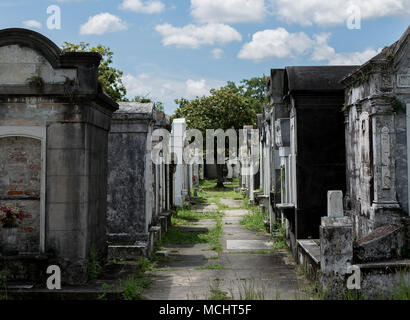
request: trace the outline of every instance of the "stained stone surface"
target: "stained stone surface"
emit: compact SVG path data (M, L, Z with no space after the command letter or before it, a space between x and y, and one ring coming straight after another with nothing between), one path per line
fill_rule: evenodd
M274 243L262 240L227 240L227 249L230 250L250 250L267 249L271 249L273 244Z

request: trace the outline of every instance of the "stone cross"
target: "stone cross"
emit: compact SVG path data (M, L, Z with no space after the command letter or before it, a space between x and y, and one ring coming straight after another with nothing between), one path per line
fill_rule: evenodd
M328 217L336 218L340 218L344 216L343 209L343 195L342 191L328 191L327 196L328 201L327 204L327 211Z

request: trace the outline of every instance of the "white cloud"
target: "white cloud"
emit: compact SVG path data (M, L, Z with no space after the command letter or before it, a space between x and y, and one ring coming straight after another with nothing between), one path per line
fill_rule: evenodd
M224 44L235 41L242 41L242 36L233 28L224 24L208 24L199 26L190 24L183 27L175 27L169 24L156 25L156 31L160 33L163 37L162 42L164 46L174 45L178 47L194 49L206 44L210 45L219 44Z
M36 20L26 20L28 21L23 21L22 23L24 27L28 28L32 28L41 29L42 27L42 26L41 22L40 22Z
M125 30L129 29L128 28L127 24L120 18L116 16L109 13L102 13L91 17L90 16L88 21L80 27L80 34L85 35L101 35L107 33L115 32Z
M127 74L123 78L123 82L127 89L127 93L129 98L139 95L153 99L155 101L160 101L164 103L168 113L173 112L175 106L174 99L184 97L190 99L197 97L195 96L209 95L210 88L218 88L226 84L224 81L209 79L183 79L165 75L159 75L144 73L136 75Z
M209 92L210 88L207 87L206 80L204 79L197 81L190 79L189 78L186 82L186 91L188 96L203 96L209 94Z
M143 0L124 0L120 6L120 9L126 10L130 10L139 13L152 14L156 13L160 13L165 10L165 6L163 2L159 0L141 1Z
M381 51L381 48L377 50L370 48L368 48L361 52L356 52L336 53L335 49L328 45L328 40L331 34L322 34L320 35L315 35L315 46L312 54L311 59L315 61L328 61L328 65L360 65L364 63L376 55Z
M191 13L194 18L201 23L229 23L252 22L259 22L265 18L266 13L265 0L225 0L221 1L209 0L191 0Z
M312 41L304 32L294 33L290 33L283 28L279 28L275 29L269 29L257 32L252 37L252 41L245 44L239 52L238 57L242 59L247 59L257 61L273 58L284 58L302 54L312 47Z
M377 54L380 50L376 50L372 48L368 48L363 51L337 53L335 49L328 44L330 33L324 34L320 34L314 35L312 39L303 32L295 33L290 33L283 28L271 29L257 32L253 36L251 42L245 44L239 52L238 57L242 59L247 59L255 61L277 58L283 58L306 57L311 61L326 62L330 65L357 65L362 64Z
M304 26L308 26L313 24L324 25L333 25L346 23L347 19L352 13L351 9L355 7L359 9L361 14L361 19L369 19L387 16L395 16L410 13L410 0L333 0L329 1L317 0L300 0L296 1L292 0L271 0L274 4L274 10L280 19L292 23L296 23Z
M211 51L213 52L211 52L214 59L221 59L223 56L224 52L223 50L219 48L216 48Z

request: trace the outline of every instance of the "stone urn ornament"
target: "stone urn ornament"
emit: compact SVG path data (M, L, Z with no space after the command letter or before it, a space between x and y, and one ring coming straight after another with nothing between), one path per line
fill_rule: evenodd
M2 254L5 256L17 255L19 251L18 248L18 232L19 222L23 221L24 216L23 212L19 209L10 205L0 206L0 213L1 235L1 242Z

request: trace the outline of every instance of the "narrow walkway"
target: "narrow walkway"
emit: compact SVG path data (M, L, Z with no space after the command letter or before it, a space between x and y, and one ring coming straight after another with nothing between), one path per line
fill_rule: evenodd
M273 250L269 234L244 229L240 222L244 215L249 214L248 210L243 208L243 202L239 193L235 195L231 192L221 192L217 198L211 198L205 191L206 204L194 205L192 211L207 213L219 211L224 213L223 218L196 220L188 226L178 226L178 229L197 235L201 232L213 233L219 225L222 229L220 237L220 247L216 248L207 243L185 244L165 244L164 248L169 254L157 263L157 268L153 273L153 285L144 291L143 295L145 299L164 300L187 300L203 299L220 300L229 299L244 300L307 299L306 295L308 283L303 277L296 272L296 266L286 250Z

